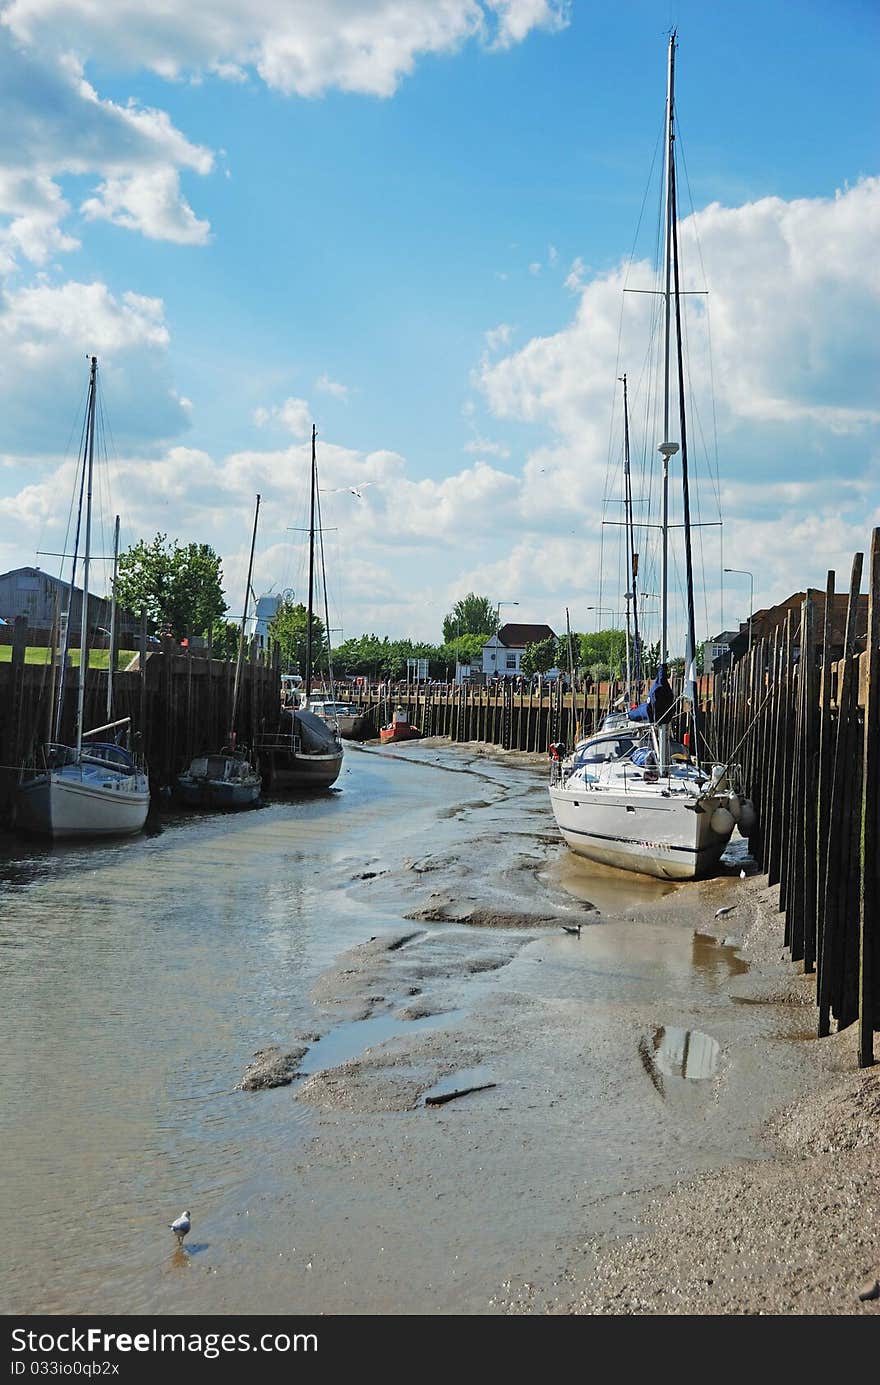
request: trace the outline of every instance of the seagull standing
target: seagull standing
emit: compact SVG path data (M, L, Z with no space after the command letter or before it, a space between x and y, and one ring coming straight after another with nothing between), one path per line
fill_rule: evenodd
M581 924L579 923L573 926L562 924L563 931L567 933L576 935L579 939L581 932Z
M190 1230L191 1226L191 1213L187 1210L171 1223L170 1227L177 1237L178 1245L182 1246L184 1238Z

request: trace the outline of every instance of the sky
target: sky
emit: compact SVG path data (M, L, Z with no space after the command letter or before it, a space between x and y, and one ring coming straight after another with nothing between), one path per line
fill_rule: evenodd
M626 581L620 556L622 451L620 375L627 374L646 635L656 639L658 465L658 315L655 288L667 39L674 26L690 468L694 492L698 640L769 605L837 570L840 588L880 517L877 482L880 429L880 134L876 74L880 12L874 0L595 4L590 0L236 0L0 0L0 342L0 571L33 564L56 572L68 520L90 353L98 355L109 460L98 489L104 555L119 512L124 546L155 535L210 544L221 556L231 616L242 608L255 498L262 495L253 587L305 597L304 541L311 423L315 423L333 642L368 632L440 642L443 616L470 590L489 597L505 619L587 630L620 623ZM681 529L672 532L671 588L682 587ZM673 519L680 519L680 469L672 463Z

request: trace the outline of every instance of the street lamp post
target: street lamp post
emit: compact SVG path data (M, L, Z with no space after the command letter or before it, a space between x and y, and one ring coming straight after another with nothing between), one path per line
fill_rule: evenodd
M502 605L513 605L518 606L520 602L513 600L501 601L496 603L496 628L495 635L497 636L500 630L500 609ZM496 663L495 674L499 675L498 663L496 658L497 650L493 653L492 658Z
M519 606L519 601L500 601L496 603L496 634L498 629L500 629L500 609L502 605L512 605Z
M750 655L752 644L752 623L754 610L753 593L754 582L753 575L750 571L725 567L724 573L735 573L748 576L750 583L750 605L749 620L748 651Z

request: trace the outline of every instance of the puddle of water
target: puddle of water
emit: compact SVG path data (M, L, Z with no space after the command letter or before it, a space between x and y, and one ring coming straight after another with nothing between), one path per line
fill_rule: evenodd
M464 1009L457 1009L412 1020L396 1019L390 1015L381 1015L340 1024L309 1048L300 1065L300 1072L304 1077L325 1071L362 1055L366 1050L394 1038L417 1031L445 1028L459 1021L465 1014Z
M712 972L716 970L720 956L727 967L731 976L742 975L750 969L748 963L736 954L737 944L726 940L718 941L715 937L695 931L693 935L692 950L692 965L698 970Z
M602 912L616 913L655 901L674 891L677 884L591 862L566 850L541 876L552 886L559 888L581 901L589 903Z
M698 1030L693 1030L669 1026L661 1026L654 1030L653 1039L654 1052L652 1056L655 1067L665 1076L691 1080L701 1080L715 1076L721 1047L716 1040Z
M423 1102L430 1097L446 1095L452 1092L462 1091L468 1088L475 1088L494 1082L494 1078L490 1070L484 1066L477 1066L470 1068L461 1069L441 1079L433 1086L423 1093Z

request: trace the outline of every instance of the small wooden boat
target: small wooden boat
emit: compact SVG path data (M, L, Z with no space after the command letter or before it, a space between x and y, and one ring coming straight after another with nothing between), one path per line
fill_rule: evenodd
M217 809L238 809L250 806L259 798L262 785L261 775L241 752L224 751L220 753L194 758L186 771L177 777L174 795L186 805Z
M398 707L395 711L390 722L380 728L379 736L381 744L420 738L421 732L409 722L407 714L403 708Z

